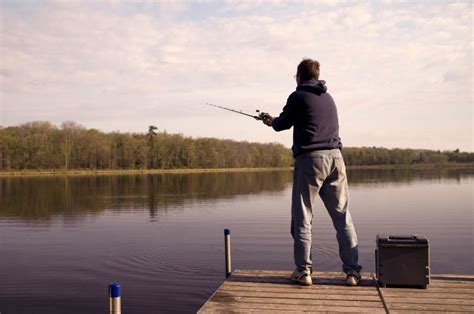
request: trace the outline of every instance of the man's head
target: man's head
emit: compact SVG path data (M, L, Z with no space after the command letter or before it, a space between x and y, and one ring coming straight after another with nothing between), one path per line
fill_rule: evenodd
M310 59L303 59L299 64L297 68L297 72L296 77L298 84L301 82L313 79L319 80L320 70L320 65L318 61Z

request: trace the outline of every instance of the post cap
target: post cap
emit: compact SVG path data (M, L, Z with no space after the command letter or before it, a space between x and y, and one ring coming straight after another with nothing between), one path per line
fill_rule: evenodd
M113 283L109 284L109 296L113 298L120 297L121 295L121 287L119 283Z
M228 229L224 229L224 235L230 235L230 230Z

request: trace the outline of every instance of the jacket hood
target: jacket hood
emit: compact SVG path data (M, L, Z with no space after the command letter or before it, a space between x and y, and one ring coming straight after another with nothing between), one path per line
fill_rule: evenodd
M318 80L312 79L303 82L299 85L297 86L296 90L299 91L304 91L313 93L319 95L326 92L327 91L326 82L323 80Z

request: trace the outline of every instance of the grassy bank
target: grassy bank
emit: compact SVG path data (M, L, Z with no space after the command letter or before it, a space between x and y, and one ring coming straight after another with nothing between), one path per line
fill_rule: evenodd
M0 177L11 176L58 176L69 175L73 176L90 175L126 175L149 174L178 174L201 173L235 172L254 172L269 171L288 170L292 170L291 166L282 168L221 168L199 169L127 169L114 169L102 170L84 169L70 170L66 171L62 169L48 170L36 170L4 171L0 172Z
M62 176L67 175L71 176L92 175L126 175L149 174L177 174L200 173L237 172L250 172L273 171L288 171L294 169L291 167L281 167L279 168L221 168L199 169L114 169L103 170L85 169L79 169L66 171L62 169L56 169L46 170L42 169L34 170L22 170L0 171L0 177L15 176ZM424 164L402 165L363 165L347 166L348 169L369 169L379 170L402 169L474 169L474 163L446 163L444 164Z

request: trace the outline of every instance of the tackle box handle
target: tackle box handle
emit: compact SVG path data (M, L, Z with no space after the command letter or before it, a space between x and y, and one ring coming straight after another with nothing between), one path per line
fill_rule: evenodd
M409 241L415 241L420 238L424 239L424 237L422 235L421 237L418 235L405 236L401 235L393 235L395 236L389 235L387 238L388 241Z

